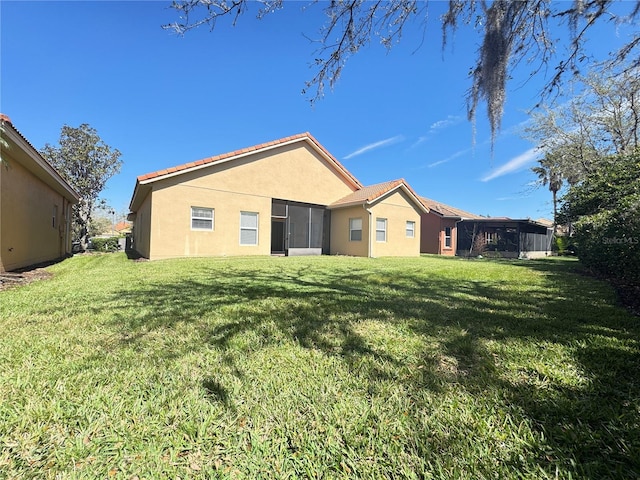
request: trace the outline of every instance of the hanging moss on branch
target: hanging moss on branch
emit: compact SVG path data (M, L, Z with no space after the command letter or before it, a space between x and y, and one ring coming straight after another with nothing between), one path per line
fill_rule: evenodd
M549 0L449 0L447 10L439 19L443 34L442 48L462 25L481 31L482 39L474 65L470 70L471 85L467 94L469 119L475 123L477 108L481 102L485 102L493 141L499 131L506 99L506 85L515 67L524 62L532 67L531 76L553 71L541 95L542 99L560 88L567 77L578 73L583 62L594 62L586 52L587 33L597 24L609 23L614 27L624 23L632 25L640 14L640 0L629 2L610 0L575 0L571 2L553 2ZM324 95L325 86L334 87L350 57L375 40L389 50L399 42L408 23L415 20L423 29L428 26L430 3L413 0L368 1L364 0L335 0L330 2L311 2L306 8L317 6L322 9L325 19L314 38L306 34L307 38L319 45L311 66L316 72L306 83L302 93L309 94L313 104ZM170 5L179 15L178 21L163 26L181 35L204 24L213 30L220 19L230 19L233 26L258 3L257 17L261 18L285 7L285 0L262 0L255 2L244 0L176 0ZM640 65L640 29L636 26L627 43L604 60L609 68L627 62L636 67ZM557 39L552 36L550 27L559 25L569 31L569 44L556 52Z

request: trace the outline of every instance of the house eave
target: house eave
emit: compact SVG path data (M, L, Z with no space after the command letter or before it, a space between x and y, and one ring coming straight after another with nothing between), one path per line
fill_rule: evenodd
M9 144L9 148L7 153L41 180L55 191L67 199L70 203L75 204L79 202L80 196L71 186L42 156L22 135L13 125L11 122L3 121L3 126L5 126L5 138Z
M138 209L144 200L152 189L152 186L148 184L143 184L137 180L132 197L130 202L129 207L130 212L135 213Z

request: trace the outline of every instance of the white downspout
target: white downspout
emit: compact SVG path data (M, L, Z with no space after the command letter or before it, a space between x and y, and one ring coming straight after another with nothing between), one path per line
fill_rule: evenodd
M368 214L368 256L369 258L373 258L372 251L372 234L371 236L372 229L371 231L372 223L372 211L368 208L367 208L366 204L363 204L363 207Z

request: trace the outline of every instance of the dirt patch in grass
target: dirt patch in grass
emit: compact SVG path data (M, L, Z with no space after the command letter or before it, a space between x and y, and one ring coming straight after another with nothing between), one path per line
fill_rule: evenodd
M32 267L11 272L0 273L0 291L7 290L7 289L27 284L35 281L47 279L53 277L52 273L48 272L44 267L41 266L37 267Z

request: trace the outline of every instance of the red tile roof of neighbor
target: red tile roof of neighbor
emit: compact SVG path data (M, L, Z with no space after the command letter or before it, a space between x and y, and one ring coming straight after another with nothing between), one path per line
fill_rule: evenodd
M116 231L121 231L132 227L132 223L127 221L122 221L115 224L114 229Z
M420 197L421 201L433 212L442 216L449 217L469 218L473 219L478 218L483 218L482 216L471 213L436 201L425 197Z
M303 133L260 144L207 158L139 176L137 178L138 182L144 182L156 179L165 175L184 171L204 165L212 164L244 155L285 144L297 141L307 140L312 143L314 147L328 157L348 180L358 187L362 187L359 181L332 155L308 132Z
M338 200L330 205L330 207L339 207L343 206L370 203L378 199L399 187L404 186L412 196L414 196L417 203L421 206L423 210L428 211L428 209L417 195L404 179L396 179L398 180L389 181L369 186L364 187Z

